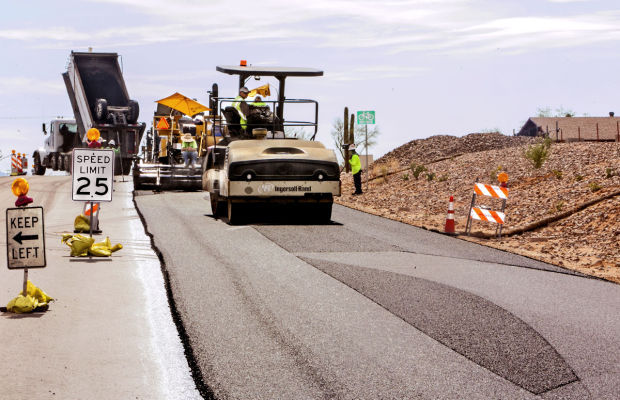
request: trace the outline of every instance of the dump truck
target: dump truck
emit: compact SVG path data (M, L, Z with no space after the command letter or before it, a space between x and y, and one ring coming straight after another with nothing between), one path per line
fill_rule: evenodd
M41 174L48 168L69 171L72 163L71 157L73 147L87 147L87 131L91 128L97 128L100 132L104 147L114 140L114 146L117 150L114 169L116 174L128 174L138 150L141 139L146 127L146 123L138 123L139 109L138 101L130 100L118 60L118 53L72 52L67 63L67 71L62 74L73 111L75 120L63 120L53 121L50 125L50 136L46 139L44 148L35 151L33 155L33 167L36 173ZM64 135L69 141L62 140L64 132L59 132L63 125L75 135Z
M209 192L211 209L214 216L226 218L229 224L241 223L247 215L246 211L253 204L275 206L260 208L278 210L281 206L296 209L319 224L330 222L334 196L339 196L341 192L340 170L335 152L315 140L318 127L318 101L307 99L287 99L284 93L286 77L314 77L323 75L323 71L310 68L262 67L244 66L217 66L216 71L239 77L239 89L245 86L250 78L275 77L279 84L278 97L276 101L261 100L259 105L247 98L247 119L244 124L240 119L237 102L238 98L217 97L217 90L212 90L209 102L214 111L222 115L224 138L221 142L209 146L202 165L203 189ZM300 120L285 119L284 107L291 104L304 105L313 110L313 119ZM286 132L299 127L312 129L312 136L307 140L287 136Z
M151 189L156 191L165 190L202 190L202 176L200 167L185 166L182 155L182 136L189 134L197 143L198 166L202 164L202 159L207 152L207 148L222 139L219 127L214 124L214 118L204 114L209 108L179 93L175 93L169 97L156 101L157 105L153 118L152 125L147 134L145 143L139 155L134 161L133 176L134 189L139 190Z
M71 164L71 153L73 148L82 146L82 142L77 129L77 125L75 119L59 118L51 120L49 124L49 133L46 123L42 123L42 132L47 136L42 147L34 151L33 156L32 169L34 175L44 175L47 168L57 171L66 171L70 172Z

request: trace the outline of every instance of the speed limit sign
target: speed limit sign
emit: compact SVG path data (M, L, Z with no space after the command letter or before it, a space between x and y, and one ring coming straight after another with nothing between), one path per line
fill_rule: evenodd
M72 196L72 200L77 201L82 201L101 202L112 201L112 197L114 176L114 149L99 149L77 148L73 150L73 163Z

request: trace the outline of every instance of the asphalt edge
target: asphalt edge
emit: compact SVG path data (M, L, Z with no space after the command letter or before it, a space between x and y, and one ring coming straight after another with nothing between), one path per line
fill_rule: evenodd
M420 226L411 224L392 218L377 214L364 210L356 208L348 204L340 203L333 203L349 209L382 218L405 225L421 229L427 231L450 237L466 242L493 249L497 251L508 253L532 260L538 262L550 265L554 267L562 269L562 271L546 270L543 271L561 274L574 276L582 278L598 280L616 285L616 283L607 279L594 275L589 275L576 270L571 269L561 265L552 264L548 262L526 255L491 246L486 244L470 240L462 234L455 234L457 235L448 234L437 229L430 228L425 226ZM509 265L521 268L543 270L534 267L508 264L499 262L495 264L504 265ZM418 254L425 254L423 253L415 253ZM475 260L478 261L485 261L483 260Z
M154 243L154 236L148 231L145 219L137 205L135 191L132 191L132 201L143 226L145 234L149 237L151 247L159 260L169 306L172 318L175 325L184 349L184 353L190 369L192 377L198 391L203 398L207 400L216 400L215 394L209 385L205 383L203 375L196 358L183 322L177 309L173 294L169 276L163 255Z

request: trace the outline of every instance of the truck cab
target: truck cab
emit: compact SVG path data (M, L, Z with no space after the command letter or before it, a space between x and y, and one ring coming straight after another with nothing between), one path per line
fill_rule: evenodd
M43 147L34 151L33 156L33 173L36 175L44 175L47 168L57 171L58 170L69 171L71 162L70 154L73 148L82 145L82 140L78 132L77 125L75 119L70 119L58 118L50 121L49 126L44 123L42 126L42 131L45 136Z

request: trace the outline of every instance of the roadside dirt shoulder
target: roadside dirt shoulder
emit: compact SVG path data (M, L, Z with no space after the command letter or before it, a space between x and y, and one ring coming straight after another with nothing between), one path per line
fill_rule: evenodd
M342 196L335 202L349 207L431 230L443 231L447 212L449 196L454 196L456 230L461 238L533 258L541 261L620 283L620 159L620 143L553 143L550 149L550 156L540 169L534 169L523 153L535 139L510 137L497 134L473 134L461 138L438 136L410 142L379 159L370 167L370 181L364 184L365 194L352 197L353 184L351 175L343 175ZM473 222L472 236L466 237L464 233L475 181L497 185L496 177L499 172L505 172L510 176L509 185L510 192L506 207L505 235L502 239L486 238L495 232L496 225L478 221ZM501 200L478 197L476 203L497 211L501 209ZM411 163L427 168L416 179Z

